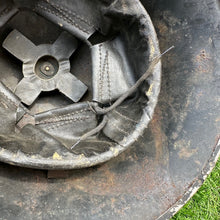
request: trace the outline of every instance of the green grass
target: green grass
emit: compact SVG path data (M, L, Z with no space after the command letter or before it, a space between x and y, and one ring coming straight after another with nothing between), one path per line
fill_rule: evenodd
M220 220L220 160L219 160L216 166L199 190L187 204L171 219L173 220L183 220L187 219L200 220Z

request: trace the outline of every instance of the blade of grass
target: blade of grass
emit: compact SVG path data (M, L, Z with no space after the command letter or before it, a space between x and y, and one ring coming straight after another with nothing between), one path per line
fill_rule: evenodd
M171 219L173 220L190 220L188 219L197 220L220 220L220 160L219 160L216 165L216 166L212 172L198 191L188 203Z

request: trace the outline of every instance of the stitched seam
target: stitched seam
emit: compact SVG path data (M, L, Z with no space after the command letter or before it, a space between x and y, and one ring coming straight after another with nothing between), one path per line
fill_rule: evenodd
M110 90L109 86L110 82L109 82L110 80L108 75L108 71L107 69L108 67L107 68L108 62L108 52L107 50L105 56L102 70L100 74L100 88L102 96L101 95L101 100L103 100L104 83L104 81L105 76L107 76L108 84L108 93ZM106 70L107 71L107 75L106 72Z
M41 5L39 2L36 6L36 9L39 8L47 12L56 16L57 16L64 21L65 21L70 24L74 26L81 31L87 34L91 34L90 33L89 31L84 29L70 18L71 17L66 16L58 11L57 13L55 10L53 10Z
M54 15L59 17L61 19L74 26L78 29L87 34L91 34L86 30L84 29L75 22L70 18L67 16L66 16L58 11L57 13L55 10L52 10L39 4L36 6L44 10L49 13L54 14Z
M36 123L37 124L42 124L53 123L61 121L70 120L75 119L73 118L76 118L71 116L78 115L76 114L92 111L89 109L85 109L71 113L66 114L61 116L56 117L52 117L48 119L44 120L41 121Z
M58 5L54 3L50 2L49 4L58 10L62 13L64 12L70 15L71 15L81 21L90 26L93 26L88 20L76 14L76 12L71 11L66 8L66 7Z
M0 90L0 94L2 94L2 95L6 100L17 108L20 108L18 107L22 108L22 111L23 109L26 113L26 109L22 106L21 105L16 103L2 92Z
M63 122L75 120L77 118L73 116L71 117L65 118L57 120L45 121L38 123L37 122L38 125L47 124L51 124L59 122Z
M108 90L110 102L111 102L111 98L112 100L111 95L111 83L110 79L109 64L109 54L107 50L106 54L107 52L107 68L106 66L107 70L107 74L108 86Z
M7 96L2 92L0 90L0 95L1 93L3 97L13 105L17 108L18 107L20 106L16 104L12 99L8 98L8 96Z
M99 98L102 102L102 95L103 97L102 92L102 84L101 86L102 82L102 45L99 45L99 83L98 88L99 86L98 93Z
M72 124L70 123L80 121L84 121L88 119L89 119L88 115L87 117L80 117L66 121L62 123L57 124L52 126L46 127L47 130L51 130L61 127L65 125Z
M102 71L101 78L102 81L101 82L102 99L103 100L104 93L103 95L104 87L104 81L106 66L107 53L107 51L105 55Z
M124 118L128 120L129 121L133 122L134 123L138 123L138 122L126 116L115 110L114 111L115 113Z

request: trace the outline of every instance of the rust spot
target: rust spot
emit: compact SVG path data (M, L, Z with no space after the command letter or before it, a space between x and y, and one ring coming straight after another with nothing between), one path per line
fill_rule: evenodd
M115 200L115 198L111 198L111 206L114 210L115 207L116 198Z
M105 172L105 174L108 178L108 183L110 186L114 186L115 182L115 174L108 169L106 169Z
M193 156L198 150L199 149L192 149L186 148L182 148L179 152L178 154L181 159L187 159Z
M15 203L14 201L15 205L19 206L21 209L23 207L23 203L20 201L15 201Z
M157 26L158 30L159 28L159 33L164 36L168 31L168 27L164 24L166 23L159 22Z
M50 179L65 179L69 177L69 175L68 171L58 170L49 170L47 173L47 178Z
M197 160L195 160L195 163L200 166L201 164L201 162Z
M202 91L200 91L195 98L196 98L195 103L195 108L198 109L199 109L200 105L200 101L203 95L204 95Z
M163 159L165 154L164 149L165 151L165 146L167 146L167 138L164 132L163 131L161 122L162 120L162 114L161 110L157 107L155 110L154 116L149 126L152 132L154 138L156 150L156 155L155 160L160 162L164 161L162 162L166 161Z
M205 50L201 50L199 54L196 56L194 61L196 64L196 71L200 72L201 73L210 73L212 72L213 64L211 58L211 57Z

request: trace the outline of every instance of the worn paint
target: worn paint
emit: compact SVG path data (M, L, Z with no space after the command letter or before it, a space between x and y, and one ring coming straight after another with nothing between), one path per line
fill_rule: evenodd
M56 151L53 155L53 159L56 160L61 160L62 158Z

